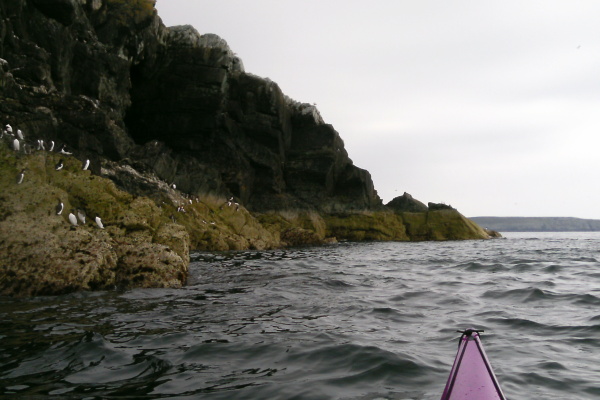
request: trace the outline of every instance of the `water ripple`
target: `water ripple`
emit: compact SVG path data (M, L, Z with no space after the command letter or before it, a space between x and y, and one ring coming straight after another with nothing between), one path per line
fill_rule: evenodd
M0 398L131 399L356 399L439 399L456 350L457 329L473 326L483 328L486 349L508 398L581 399L600 398L597 359L600 353L600 290L599 255L600 235L591 234L519 234L497 241L343 244L318 248L263 251L193 254L188 285L182 289L161 289L87 293L29 299L0 298Z

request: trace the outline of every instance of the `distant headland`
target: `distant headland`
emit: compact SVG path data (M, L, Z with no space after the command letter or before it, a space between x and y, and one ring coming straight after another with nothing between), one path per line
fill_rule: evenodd
M377 194L369 172L354 165L338 132L323 120L316 106L288 98L274 81L245 72L243 64L222 38L213 34L200 35L192 26L164 27L151 0L14 0L0 3L0 197L0 294L19 296L62 293L118 287L176 287L185 284L190 250L260 250L291 246L326 244L344 240L395 240L402 241L487 239L493 235L448 205L433 203L425 205L406 193L385 206Z
M600 231L600 220L590 219L584 219L569 217L472 217L471 220L484 227L500 232L581 232Z

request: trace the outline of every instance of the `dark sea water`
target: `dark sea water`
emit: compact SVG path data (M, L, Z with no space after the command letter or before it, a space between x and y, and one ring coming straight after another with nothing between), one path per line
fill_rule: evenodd
M324 247L260 252L214 253L193 254L188 287L179 290L157 289L87 293L28 299L0 298L0 398L9 399L439 399L455 355L459 328L474 327L485 329L482 339L504 392L509 399L600 399L600 233L513 233L503 239L483 241L405 243L348 243Z

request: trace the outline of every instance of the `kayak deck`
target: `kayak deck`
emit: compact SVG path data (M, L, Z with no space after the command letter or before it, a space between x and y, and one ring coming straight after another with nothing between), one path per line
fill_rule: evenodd
M466 329L462 334L457 354L446 385L441 400L506 400L495 375L485 352L479 336L479 331L472 329Z

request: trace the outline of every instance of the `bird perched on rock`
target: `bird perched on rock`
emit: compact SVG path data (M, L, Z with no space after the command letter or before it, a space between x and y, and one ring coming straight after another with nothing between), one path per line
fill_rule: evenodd
M77 209L76 212L78 218L81 223L84 224L86 223L86 212L81 209Z
M83 171L87 170L90 164L90 160L88 159L86 159L83 164L82 169Z
M53 143L55 142L51 140L50 142L50 146L48 151L51 152L53 151L55 143Z
M66 144L63 144L63 145L59 151L61 154L70 155L73 153L67 151L66 148Z
M59 170L63 169L64 166L63 161L61 158L58 163L55 166L55 170L59 171Z
M11 125L10 124L6 124L5 127L6 132L10 135L14 134L13 133L13 129Z
M75 211L76 210L72 209L68 216L68 219L72 226L76 226L78 225L76 216L74 215Z
M16 137L13 141L13 147L14 151L18 152L20 149L20 143L18 139Z
M23 168L20 172L17 178L17 184L21 184L23 182L24 178L25 170L27 169Z
M58 202L55 208L56 214L57 215L61 215L64 208L64 206L63 202L59 199L58 198Z
M98 216L96 216L95 219L96 225L97 223L98 228L103 229L104 229L104 227L100 217Z
M17 129L17 138L22 141L24 140L24 136L22 131L19 129Z
M38 146L37 148L38 152L40 150L45 150L45 147L43 139L38 139L37 142Z

